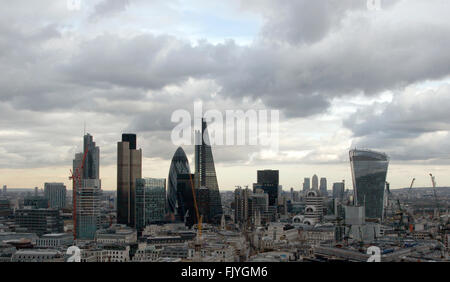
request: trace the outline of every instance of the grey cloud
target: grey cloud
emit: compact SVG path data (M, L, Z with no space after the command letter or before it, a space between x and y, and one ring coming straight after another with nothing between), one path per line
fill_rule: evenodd
M412 90L396 95L392 102L362 108L345 120L343 124L352 131L355 138L352 146L372 148L387 152L395 160L432 161L439 160L450 164L450 149L448 145L450 140L450 118L446 105L450 105L450 83L442 86L437 90L428 90L416 93Z
M94 7L94 11L92 15L91 14L91 19L96 19L94 18L101 17L110 16L123 11L127 8L130 3L130 0L103 0L103 1L99 3Z
M0 147L3 151L2 157L17 153L17 164L40 165L71 160L73 151L53 152L43 159L33 155L31 150L46 152L59 144L80 144L81 124L87 119L96 140L103 140L105 148L101 150L107 162L114 162L114 143L118 141L119 132L129 130L143 133L146 156L158 156L168 159L175 148L168 140L173 125L170 121L170 114L176 109L191 107L193 100L199 98L209 103L210 108L224 109L223 103L231 99L230 107L240 106L244 97L259 101L267 107L280 109L286 117L308 117L326 112L333 98L340 96L351 98L354 93L374 95L386 89L400 91L405 86L430 79L440 79L450 75L450 53L449 22L436 19L446 16L444 2L434 1L426 6L419 6L417 1L397 2L375 16L348 0L335 7L336 1L314 1L305 9L305 1L290 2L284 1L275 7L265 1L267 20L259 38L247 46L241 46L230 40L218 45L202 41L197 44L171 36L144 33L136 36L119 36L112 30L105 34L96 36L84 36L85 29L75 34L74 53L51 42L60 41L69 44L72 35L64 32L62 16L52 16L50 21L42 13L40 22L31 24L20 20L22 14L16 16L15 21L0 20L0 86L0 106L7 110L2 117L2 128L21 130L36 137L25 139L21 145L30 144L30 152L20 155L17 151L19 143L11 144L12 137L6 137ZM385 117L379 117L369 108L346 121L346 126L352 129L361 142L374 147L388 147L392 140L415 138L424 133L448 129L448 114L435 110L429 121L418 104L411 115L393 104ZM105 1L96 8L105 15L119 11L125 7L124 1ZM192 79L196 81L212 81L217 87L193 89L187 84ZM219 148L220 159L228 160L248 157L244 154L221 153ZM450 103L443 95L432 106L436 108ZM406 18L403 13L406 8L420 16ZM166 89L177 86L180 90L176 94ZM139 107L134 103L153 105L147 108ZM47 146L49 136L53 136L51 145ZM214 90L218 93L217 97L210 96ZM378 135L373 135L374 129L379 131ZM70 114L62 117L55 114Z

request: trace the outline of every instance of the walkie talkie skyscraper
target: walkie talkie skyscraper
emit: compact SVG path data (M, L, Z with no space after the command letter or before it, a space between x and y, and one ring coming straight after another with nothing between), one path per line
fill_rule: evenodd
M349 152L352 173L354 194L355 194L355 204L361 206L365 206L365 214L367 218L377 218L381 219L383 216L383 206L384 192L389 160L388 156L386 154L368 150L358 150L356 149Z

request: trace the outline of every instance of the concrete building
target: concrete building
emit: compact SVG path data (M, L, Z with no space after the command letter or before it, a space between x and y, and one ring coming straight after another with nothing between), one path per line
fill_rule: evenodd
M36 240L36 247L39 248L52 248L57 249L62 248L66 248L72 245L73 245L73 234L65 233L54 233L50 234L45 234L40 237Z
M58 210L54 209L22 209L20 210L16 210L15 217L15 224L26 229L28 232L35 233L41 235L51 233L63 233L63 222Z
M137 232L136 230L125 225L120 224L116 224L107 229L101 229L96 232L96 242L102 244L110 245L119 244L131 244L137 242Z
M311 225L314 225L322 221L323 215L323 197L320 196L318 190L310 190L309 192L308 190L305 200L305 206L304 223Z
M64 254L61 252L56 250L42 249L20 249L11 256L11 262L64 262Z
M48 201L49 207L51 208L55 208L60 209L65 207L66 205L66 186L62 183L45 183L44 186L44 196Z

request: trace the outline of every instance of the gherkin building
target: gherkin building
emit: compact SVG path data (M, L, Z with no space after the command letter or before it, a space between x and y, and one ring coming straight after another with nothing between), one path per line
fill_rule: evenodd
M176 151L172 159L168 178L167 195L167 212L171 215L175 216L176 220L184 218L184 214L179 214L184 212L182 207L185 205L182 195L178 190L178 183L180 180L180 176L189 175L190 173L190 169L188 160L184 151L180 146Z

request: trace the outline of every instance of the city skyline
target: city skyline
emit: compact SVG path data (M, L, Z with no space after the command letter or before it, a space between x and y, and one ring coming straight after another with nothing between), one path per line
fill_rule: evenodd
M288 1L278 4L267 1L214 1L194 0L188 4L177 1L115 1L103 0L81 1L80 9L70 9L65 1L43 0L38 3L15 1L0 11L1 47L2 93L0 97L0 180L10 188L43 187L45 182L61 182L71 188L68 178L73 155L82 150L83 123L95 138L102 151L100 156L102 187L107 190L116 190L116 143L123 132L135 132L139 137L142 153L142 176L166 179L172 155L178 146L170 142L170 132L177 125L170 120L172 112L181 109L192 112L194 102L203 101L205 110L254 109L280 110L279 152L269 152L258 146L213 146L218 185L222 191L233 190L236 185L252 185L257 170L275 169L280 171L280 183L287 192L291 187L300 191L304 177L327 177L329 190L333 182L352 183L348 152L352 148L367 148L387 153L391 158L387 179L393 189L407 187L412 178L416 178L415 187L431 187L428 173L435 174L438 186L450 186L450 121L446 110L450 104L450 70L448 66L450 42L445 35L450 31L450 23L445 21L448 1L382 1L379 11L369 9L364 1L320 1L306 6L304 1ZM194 163L194 146L183 146L190 163Z

